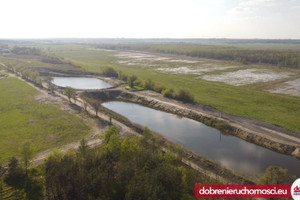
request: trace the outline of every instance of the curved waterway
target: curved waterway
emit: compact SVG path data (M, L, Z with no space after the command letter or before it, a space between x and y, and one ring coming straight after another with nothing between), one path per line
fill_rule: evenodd
M83 77L53 77L52 83L58 86L63 87L69 87L67 86L77 89L103 89L111 87L111 85L104 81L100 79L95 78Z
M173 142L181 145L197 154L203 156L220 164L225 167L251 176L263 173L268 166L279 166L288 169L290 173L300 177L300 173L299 169L300 165L300 161L294 157L280 154L230 135L224 135L219 130L212 128L194 120L149 108L137 104L117 101L103 103L102 105L107 108L124 116L133 122L148 127L152 130L162 135Z

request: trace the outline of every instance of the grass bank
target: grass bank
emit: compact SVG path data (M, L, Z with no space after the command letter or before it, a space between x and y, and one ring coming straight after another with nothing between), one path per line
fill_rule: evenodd
M85 135L89 133L90 129L82 120L75 116L66 113L54 106L37 102L34 98L39 92L25 83L15 78L6 78L0 80L0 156L0 162L5 162L12 156L21 154L23 143L30 142L34 152L35 153L42 150L59 146L70 142L77 141Z

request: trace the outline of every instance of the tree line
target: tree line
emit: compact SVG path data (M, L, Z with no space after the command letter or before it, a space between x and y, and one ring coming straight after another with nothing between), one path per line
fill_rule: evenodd
M35 84L36 86L41 87L42 87L42 79L38 71L32 70L33 69L28 69L18 66L20 67L14 66L14 67L9 64L5 65L7 66L9 71L16 74L18 76L20 76L24 79Z
M150 79L145 80L141 80L135 75L126 75L121 71L117 72L116 70L111 67L108 67L103 70L102 74L106 76L118 78L126 82L127 82L128 86L133 90L151 90L162 94L164 97L171 98L185 102L189 102L190 103L194 102L194 97L188 90L184 89L178 89L177 93L175 90L171 88L166 88L165 86L156 83Z
M11 50L12 53L19 55L40 55L42 54L41 50L40 50L36 48L24 47L14 46Z
M9 162L6 174L2 177L5 184L12 187L26 199L35 200L43 199L54 200L80 199L84 200L93 199L114 199L118 200L125 199L163 199L167 200L184 199L193 199L193 191L195 183L209 183L213 184L218 182L210 178L182 165L179 157L171 153L164 153L160 150L156 148L149 148L149 137L127 137L121 139L118 129L111 125L102 138L103 145L94 149L88 148L86 140L82 140L78 151L70 150L64 154L62 152L56 151L47 158L42 166L33 166L27 169L24 155L26 154L28 159L28 152L22 155L24 163L22 165L16 157L11 158ZM155 137L150 141L156 141ZM145 129L146 133L150 129Z
M181 164L181 153L169 153L163 152L156 146L159 146L159 138L151 134L150 129L144 128L143 137L126 137L122 139L117 128L111 125L102 137L103 144L99 147L91 149L83 138L81 141L77 151L71 149L65 153L55 150L47 157L42 165L29 167L30 161L32 157L30 143L25 143L23 147L22 156L22 164L16 157L12 157L9 162L7 168L0 166L0 198L2 194L3 183L5 187L12 187L13 189L10 196L26 200L39 200L43 199L52 200L83 200L106 199L126 200L163 199L167 200L186 199L194 199L194 184L221 184L218 180L212 179L205 175L197 172ZM262 184L290 184L297 178L288 174L287 170L276 167L269 167L263 175L258 178L257 183Z
M231 46L209 45L198 44L178 43L172 44L107 44L97 45L97 47L102 48L111 49L134 50L138 50L156 52L190 56L194 57L216 59L218 60L235 61L239 62L243 64L267 64L276 65L280 67L295 68L300 68L300 50L276 50L268 49L270 50L252 49L240 48Z

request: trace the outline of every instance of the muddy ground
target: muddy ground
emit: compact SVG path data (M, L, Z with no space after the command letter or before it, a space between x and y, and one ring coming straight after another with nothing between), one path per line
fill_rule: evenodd
M168 54L140 51L127 51L113 51L116 58L118 58L118 63L122 65L132 66L151 69L163 73L181 74L190 75L195 75L195 78L211 81L222 82L230 85L237 86L247 85L257 83L268 82L281 79L288 78L294 73L281 70L275 70L271 67L265 64L262 68L260 65L244 65L239 63L227 61L223 61L210 59L190 57L189 56ZM228 73L227 70L231 70Z
M277 93L286 94L288 95L300 97L300 78L297 79L285 82L281 84L274 89L269 90L269 92L273 93Z

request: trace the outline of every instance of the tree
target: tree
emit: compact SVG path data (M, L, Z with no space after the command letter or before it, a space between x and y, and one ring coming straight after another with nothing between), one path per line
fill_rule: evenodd
M104 138L104 142L107 144L109 141L111 136L117 134L115 135L119 135L119 131L117 127L113 126L108 127L110 128L105 132Z
M84 138L80 141L80 145L78 149L79 153L83 155L87 152L88 148L88 144Z
M72 97L74 101L75 105L76 104L77 98L76 91Z
M30 147L30 143L28 142L26 142L23 146L22 155L25 168L26 172L26 176L27 175L28 169L29 163L30 165L30 160L32 157L32 151Z
M70 104L71 102L71 98L77 98L73 96L77 95L76 94L76 92L74 88L70 87L66 87L64 91L65 94L68 98Z
M153 90L155 86L155 84L151 79L147 79L144 83L144 85L145 89L149 90Z
M104 141L105 143L104 148L109 151L113 153L115 155L113 156L118 156L120 152L121 146L119 130L114 126L110 126L108 130L106 132L104 137L105 137Z
M15 188L20 189L24 188L25 182L25 177L24 169L19 166L19 161L14 157L12 157L9 161L8 168L8 172L5 177L4 179L5 183Z
M38 76L34 79L36 80L34 81L37 86L42 87L42 80L40 76Z
M165 97L169 98L173 98L174 97L173 92L174 94L174 90L172 89L166 89L162 91L162 95Z
M89 102L89 103L94 110L95 112L95 116L98 116L98 111L100 110L101 104L102 102L99 100L90 99Z
M109 125L112 125L112 117L113 116L109 115Z
M51 92L55 91L54 90L54 87L52 83L53 79L53 77L48 76L46 77L45 78L45 82L46 80L48 90Z
M0 163L0 180L4 174L5 174L6 170Z
M5 173L6 171L4 167L0 164L0 199L3 199L2 193L3 191L3 181L2 177Z
M137 76L133 75L131 75L130 77L129 75L128 82L129 86L132 88L134 87L134 83L137 79Z
M194 98L193 95L186 90L182 89L181 88L175 96L176 99L186 102L194 102Z
M118 78L118 74L116 70L111 67L108 67L104 69L102 74L106 76L113 77L114 77Z
M126 75L121 71L119 71L118 74L119 79L124 80L122 81L127 81L128 76Z
M259 178L258 183L261 184L292 184L295 179L296 181L296 176L293 176L289 174L287 169L283 169L279 167L275 166L271 166L266 169L264 174Z
M87 111L88 104L88 100L85 96L81 96L82 101L85 111Z

